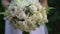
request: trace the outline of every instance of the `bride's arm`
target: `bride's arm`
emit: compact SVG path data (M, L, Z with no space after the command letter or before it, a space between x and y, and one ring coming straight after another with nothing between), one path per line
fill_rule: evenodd
M9 4L9 0L2 0L2 2L1 3L3 8L5 9Z
M39 0L43 6L45 6L47 9L48 5L47 0Z

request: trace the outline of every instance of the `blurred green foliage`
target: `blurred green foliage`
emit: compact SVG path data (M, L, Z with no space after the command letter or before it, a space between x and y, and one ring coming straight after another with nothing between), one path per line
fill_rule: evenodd
M49 7L53 7L57 9L52 9L49 11L48 18L49 22L46 24L48 29L49 34L60 34L60 0L48 0L48 3ZM3 18L3 15L0 15L0 34L4 34L4 30L5 28L4 29L5 25ZM3 10L0 2L0 12L3 12ZM1 1L2 0L0 0L0 1Z
M60 0L48 0L48 5L51 7L53 7L57 9L52 9L50 10L48 15L49 23L47 25L49 33L50 34L60 34L60 26L59 28L60 24L59 25L60 21Z

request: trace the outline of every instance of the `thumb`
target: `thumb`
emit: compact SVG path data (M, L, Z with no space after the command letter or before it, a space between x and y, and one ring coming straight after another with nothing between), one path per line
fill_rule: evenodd
M5 8L9 5L9 1L3 0L2 1L1 3L3 8Z

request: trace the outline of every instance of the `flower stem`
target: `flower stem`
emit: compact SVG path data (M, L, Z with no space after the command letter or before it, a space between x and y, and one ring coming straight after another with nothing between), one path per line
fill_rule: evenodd
M29 34L29 32L23 31L23 34Z

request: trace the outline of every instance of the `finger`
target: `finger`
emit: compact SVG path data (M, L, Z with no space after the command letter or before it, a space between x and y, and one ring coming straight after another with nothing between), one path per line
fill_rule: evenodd
M6 8L9 4L9 2L5 0L2 0L2 7Z
M47 8L48 7L47 0L39 0L40 3Z

